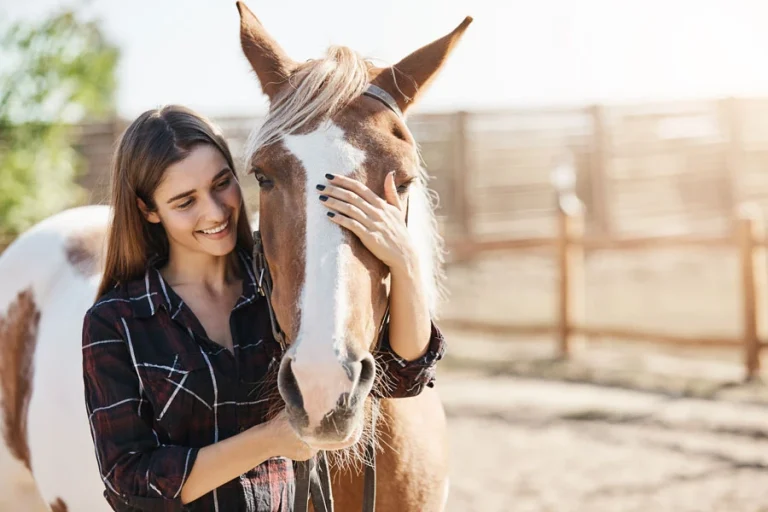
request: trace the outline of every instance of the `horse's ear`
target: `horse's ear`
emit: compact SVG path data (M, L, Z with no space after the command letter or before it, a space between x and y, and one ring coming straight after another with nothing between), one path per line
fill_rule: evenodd
M401 110L404 112L417 101L441 68L449 55L473 19L467 16L460 25L447 35L415 51L390 68L380 68L373 71L374 76L372 83L385 90L393 96Z
M295 62L291 60L277 42L269 35L253 12L241 1L236 2L240 17L240 25L241 45L244 53L260 81L263 91L272 101L280 88L297 66Z

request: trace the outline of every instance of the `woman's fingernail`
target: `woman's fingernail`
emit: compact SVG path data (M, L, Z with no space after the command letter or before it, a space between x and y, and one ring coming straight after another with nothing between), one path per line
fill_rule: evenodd
M332 180L336 177L332 174L328 173L329 174L325 174L325 176L328 180Z
M319 184L317 185L316 186L317 190L323 191L326 188L325 185Z
M326 201L328 200L328 196L324 195L320 195L319 197L320 201Z
M331 211L327 212L327 216L332 218L333 217L336 215L334 212L329 212Z

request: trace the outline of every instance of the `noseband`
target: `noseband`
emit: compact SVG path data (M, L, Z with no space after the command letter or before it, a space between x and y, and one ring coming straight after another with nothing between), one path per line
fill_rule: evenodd
M324 451L319 451L316 459L296 463L296 490L294 512L307 512L308 502L311 497L315 512L330 512L334 510L327 456ZM284 355L288 347L285 334L280 327L277 321L271 299L272 289L272 281L265 255L260 230L253 233L254 242L253 257L254 268L258 277L258 291L266 300L273 336L280 346ZM372 436L366 447L366 459L363 502L363 512L374 512L376 495L376 454ZM384 90L370 83L362 95L373 98L381 102L401 118L403 114L393 97ZM381 346L384 330L389 318L389 301L378 329L376 349ZM372 430L376 430L378 405L373 402L371 410ZM408 217L408 205L406 205L406 225ZM370 399L375 402L375 397Z

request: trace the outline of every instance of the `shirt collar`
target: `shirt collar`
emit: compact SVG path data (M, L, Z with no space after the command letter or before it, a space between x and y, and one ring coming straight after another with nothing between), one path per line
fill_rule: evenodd
M236 310L248 303L254 302L258 297L258 283L254 271L252 254L247 251L238 248L237 253L240 258L242 266L245 270L245 274L243 278L243 284L241 296L233 309Z
M174 317L182 307L183 301L164 280L158 268L161 262L159 258L153 257L149 262L143 280L139 279L130 282L127 286L127 290L134 316L141 318L152 317L159 309L164 308ZM247 251L237 248L236 251L245 273L243 279L243 286L241 295L236 304L233 311L256 300L258 296L258 286L253 268L252 257Z

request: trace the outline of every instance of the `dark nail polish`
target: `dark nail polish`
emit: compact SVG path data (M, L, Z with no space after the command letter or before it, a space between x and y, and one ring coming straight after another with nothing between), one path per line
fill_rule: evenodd
M328 196L324 195L320 195L319 197L320 201L326 201L328 200Z
M316 185L317 190L321 190L320 191L325 190L325 185L317 184L319 185Z
M325 176L328 180L332 180L336 177L332 174L326 174Z
M336 215L334 212L327 212L327 216L332 218L333 217Z

